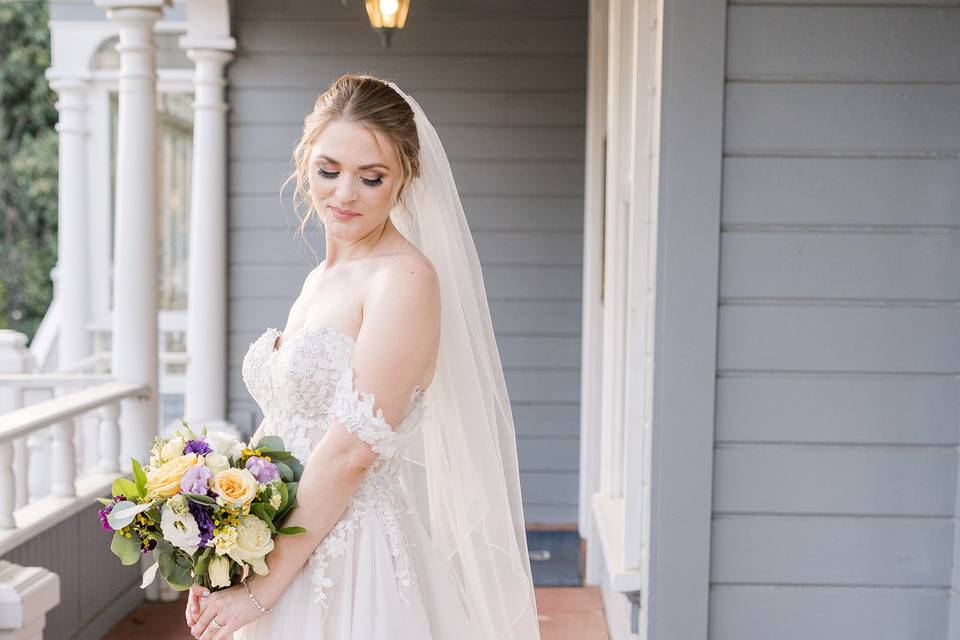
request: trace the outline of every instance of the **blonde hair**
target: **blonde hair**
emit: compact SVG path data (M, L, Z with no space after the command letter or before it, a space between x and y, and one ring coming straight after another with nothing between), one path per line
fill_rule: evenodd
M317 99L311 112L305 117L303 133L293 152L292 160L294 170L281 187L281 193L291 181L295 181L294 210L300 220L299 230L301 234L312 216L318 213L309 192L309 163L312 146L326 126L334 120L358 123L372 133L380 132L390 141L397 152L400 166L400 188L396 199L403 208L403 198L411 182L420 175L420 148L413 110L403 97L384 81L371 75L347 73L336 79Z

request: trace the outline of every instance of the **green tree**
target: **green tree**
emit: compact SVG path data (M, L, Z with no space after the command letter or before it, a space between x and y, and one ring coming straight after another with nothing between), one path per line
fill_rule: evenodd
M13 328L32 337L52 299L50 272L57 259L57 146L55 96L43 74L50 64L50 40L47 3L39 1L0 2L0 328Z

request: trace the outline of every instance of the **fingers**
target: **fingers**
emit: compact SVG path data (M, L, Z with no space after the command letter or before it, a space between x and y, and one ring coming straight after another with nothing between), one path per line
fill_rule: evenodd
M193 626L198 620L202 610L202 604L200 596L191 596L189 600L188 609L188 626Z
M201 601L198 606L199 608L195 623L192 626L191 630L194 637L200 638L209 625L215 614L214 609L211 605L212 601L209 596L201 596ZM212 627L211 630L216 630L216 627Z
M199 585L192 585L189 590L188 603L186 609L186 618L188 626L193 626L200 614L201 607L200 604L201 595L205 590L205 588Z
M210 624L204 632L200 637L200 640L214 640L220 637L220 633L221 629L219 629L214 625Z
M233 631L230 625L225 624L221 627L218 627L214 624L212 624L212 618L211 623L206 629L200 637L200 640L223 640L231 638L232 633ZM218 622L223 622L220 618L216 618Z

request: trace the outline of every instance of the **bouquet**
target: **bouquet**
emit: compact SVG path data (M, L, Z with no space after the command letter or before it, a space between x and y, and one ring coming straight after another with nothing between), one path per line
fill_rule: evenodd
M174 590L183 591L195 583L212 590L231 586L234 577L245 578L250 569L259 576L269 573L264 558L274 548L274 535L293 535L305 532L304 527L283 527L283 521L296 504L297 487L304 465L285 448L280 438L266 435L253 448L222 431L207 432L206 426L198 436L183 419L184 430L169 438L154 438L149 464L144 468L138 460L131 458L133 480L121 476L112 483L112 498L97 498L104 507L98 512L102 528L114 532L110 548L125 566L137 563L142 554L152 551L156 562L144 573L141 588L145 588L154 581L157 571Z

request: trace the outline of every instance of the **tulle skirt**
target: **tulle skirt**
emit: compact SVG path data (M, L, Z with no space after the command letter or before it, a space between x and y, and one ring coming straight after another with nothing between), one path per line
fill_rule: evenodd
M304 565L269 613L253 621L234 634L233 640L479 640L475 625L471 625L447 564L439 555L417 515L403 510L395 526L387 526L375 510L362 515L354 528L347 527L345 535L339 536L337 557L329 558L324 572L326 607L315 599L314 574L318 565L311 561ZM398 563L407 567L413 575L406 586L397 578ZM398 533L406 552L402 560L396 557Z

